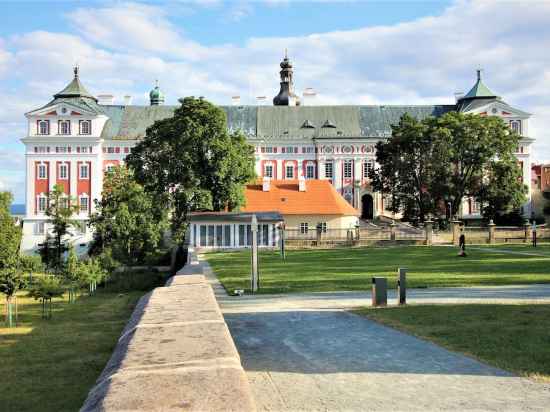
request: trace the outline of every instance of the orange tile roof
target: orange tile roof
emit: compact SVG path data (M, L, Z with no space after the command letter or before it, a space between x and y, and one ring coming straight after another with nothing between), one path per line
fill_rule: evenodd
M247 186L245 190L246 204L242 209L243 212L277 211L284 215L332 215L359 216L358 211L351 206L334 188L327 180L312 180L305 180L306 186L306 191L300 193L298 180L270 180L270 190L265 193L262 189L262 183Z

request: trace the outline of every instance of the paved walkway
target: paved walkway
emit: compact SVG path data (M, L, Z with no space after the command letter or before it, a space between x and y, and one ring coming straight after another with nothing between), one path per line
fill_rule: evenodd
M516 376L351 313L344 309L370 304L370 294L354 292L229 297L214 276L209 275L239 352L253 391L259 411L400 411L421 410L425 411L448 410L473 411L550 411L550 384L544 384ZM444 302L550 302L550 285L533 285L529 286L421 289L409 291L409 301L413 303Z

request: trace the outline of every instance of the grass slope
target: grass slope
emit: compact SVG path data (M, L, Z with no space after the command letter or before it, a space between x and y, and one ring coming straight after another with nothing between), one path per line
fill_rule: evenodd
M550 382L550 333L550 304L508 305L486 304L470 305L425 305L383 308L367 308L357 312L377 321L434 342L455 351L463 352L497 367Z
M41 320L41 306L39 302L23 297L19 297L19 327L12 329L4 328L3 317L0 326L0 373L2 380L0 387L0 410L5 412L42 411L75 411L80 408L88 392L104 367L130 314L138 299L144 292L133 292L122 294L99 291L94 297L82 297L73 304L69 304L65 301L55 300L52 320ZM2 295L1 314L5 310Z
M371 276L388 276L390 287L395 287L397 267L408 267L408 287L427 287L550 283L550 256L530 256L497 252L487 248L480 250L469 249L467 258L458 257L456 248L446 247L404 246L403 247L314 250L288 250L286 262L282 262L278 252L262 251L260 257L261 293L275 293L319 291L365 290L371 288ZM250 250L246 251L210 253L205 255L217 276L230 293L235 289L248 289L250 276Z

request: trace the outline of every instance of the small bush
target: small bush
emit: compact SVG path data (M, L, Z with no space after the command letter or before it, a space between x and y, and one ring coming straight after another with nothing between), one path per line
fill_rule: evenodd
M148 291L156 287L163 286L167 278L168 273L162 273L152 270L126 270L124 271L116 271L111 274L105 284L105 288L109 291L116 292L143 291Z

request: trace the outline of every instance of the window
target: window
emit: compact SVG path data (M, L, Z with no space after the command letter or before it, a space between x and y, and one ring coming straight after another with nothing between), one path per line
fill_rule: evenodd
M38 211L41 212L45 212L47 207L47 198L44 196L42 195L38 197Z
M91 134L91 121L89 120L82 120L84 121L80 121L80 131L79 131L81 135L87 135Z
M314 179L315 177L315 165L310 163L306 165L306 179Z
M479 214L481 209L480 204L478 201L472 201L472 208L471 212L474 214Z
M312 146L305 146L307 147L303 147L302 150L303 153L313 153L315 152L315 148Z
M325 222L318 222L317 227L318 229L319 227L322 233L326 233L327 231L327 223Z
M298 147L289 146L287 147L283 147L282 150L283 153L290 153L290 154L294 153L298 153Z
M513 120L510 122L510 126L513 131L521 135L522 131L521 130L521 120Z
M113 164L108 164L106 167L106 172L109 173L113 171L115 167Z
M45 164L39 164L38 167L38 179L47 179L47 169Z
M45 222L36 222L34 226L34 234L37 235L44 235L45 233Z
M374 162L371 160L365 160L363 164L363 177L368 180L370 171L374 168Z
M351 178L352 176L352 162L351 160L347 160L345 161L344 162L344 178Z
M294 166L292 165L286 165L286 170L285 168L286 174L285 172L286 179L293 179L294 177Z
M63 135L69 135L70 133L70 121L68 120L60 120L58 123L58 134Z
M49 120L39 120L38 123L38 134L41 135L49 135Z
M269 146L265 146L267 147L262 147L262 153L273 153L274 151L273 152L273 147Z
M303 234L307 234L308 232L308 223L306 222L302 222L304 223L300 223L300 233Z
M333 164L332 162L329 162L325 163L325 178L330 179L334 178L333 177Z
M67 180L68 178L68 165L65 163L63 163L59 165L59 179L63 180Z
M82 212L88 212L89 208L89 200L87 196L81 196L80 199L79 206L79 210Z
M68 152L68 148L65 146L59 146L61 147L56 147L56 153L66 153Z
M271 164L266 164L264 168L264 177L273 178L273 165Z
M35 153L45 153L49 151L47 147L45 146L35 146Z
M107 153L111 154L115 153L115 147L107 147Z
M79 171L80 180L81 179L89 179L89 165L87 164L80 164Z
M68 209L69 205L69 201L68 197L62 196L64 197L60 197L59 201L59 205L61 209Z

